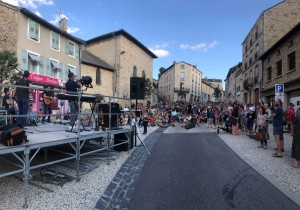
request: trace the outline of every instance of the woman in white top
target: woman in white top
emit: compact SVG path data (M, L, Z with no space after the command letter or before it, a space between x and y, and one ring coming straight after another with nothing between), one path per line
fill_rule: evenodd
M270 120L272 112L271 111L269 108L268 104L264 104L265 111L267 116L266 119L266 124L265 122L266 128L266 136L268 143L270 139L269 130L268 132L268 127Z
M266 128L266 124L267 114L266 116L264 107L260 107L258 111L257 118L257 120L258 130L262 130L262 131L264 135L264 140L261 140L261 145L258 147L261 148L267 149L267 145ZM265 145L262 144L264 143Z

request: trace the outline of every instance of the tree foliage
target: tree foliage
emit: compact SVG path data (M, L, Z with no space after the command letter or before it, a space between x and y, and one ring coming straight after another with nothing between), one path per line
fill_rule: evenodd
M0 51L0 83L3 84L4 82L7 83L14 83L17 79L18 76L16 72L15 73L15 68L18 64L17 63L17 58L15 53L7 50L2 50L4 51ZM2 86L0 86L0 92L2 92Z
M220 89L218 88L214 88L214 93L211 95L217 99L221 97L222 97L222 93Z
M145 81L145 96L150 96L153 91L153 86L151 80L148 78L146 78Z
M159 71L158 78L159 79L161 75L166 69L164 67L160 67Z

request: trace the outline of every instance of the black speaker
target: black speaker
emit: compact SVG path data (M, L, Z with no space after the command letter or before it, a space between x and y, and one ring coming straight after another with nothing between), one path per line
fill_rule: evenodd
M121 143L127 140L127 138L125 134L126 133L122 133L118 134L115 134L114 137L114 145L117 144ZM122 144L114 147L114 150L121 152L122 151L128 151L128 143L124 144ZM130 149L134 148L133 147L134 133L133 129L130 134Z
M109 116L108 114L110 113L109 110L109 103L99 103L98 106L98 125L107 128L109 128ZM118 127L118 124L121 113L121 111L119 107L119 104L117 103L110 102L111 106L111 125L110 127L113 129ZM117 115L118 114L120 115Z
M145 95L145 78L139 77L131 77L130 80L130 99L144 99Z

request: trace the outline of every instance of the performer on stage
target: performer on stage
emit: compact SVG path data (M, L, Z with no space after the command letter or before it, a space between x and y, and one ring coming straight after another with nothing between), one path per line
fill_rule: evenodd
M77 90L81 88L81 85L79 81L75 82L74 79L74 73L72 72L71 71L68 75L69 80L66 83L66 89L67 91L77 93ZM76 101L70 101L69 99L70 113L70 124L69 128L70 132L72 130L72 126L74 126L76 118L76 115L71 115L73 114L77 114L77 109L79 112L79 106Z
M13 96L17 98L18 110L19 111L18 115L23 115L23 117L17 117L17 125L23 128L26 120L26 116L28 112L29 104L29 89L27 88L23 88L17 87L14 91L14 92ZM24 70L23 78L19 79L16 84L16 85L21 86L27 86L27 87L31 86L31 83L33 83L29 80L28 79L30 73L26 70L25 72Z
M15 115L15 111L13 105L14 107L14 103L9 100L10 91L9 88L4 88L4 91L5 95L3 97L2 102L2 106L4 106L6 111L7 111L8 114ZM15 123L15 118L13 118L13 123Z
M42 123L46 123L45 120L45 114L52 114L52 109L51 105L53 101L53 92L51 91L49 91L51 87L50 85L44 87L48 90L46 91L44 91L43 96L44 107L43 112L44 115L42 119ZM50 123L51 123L50 118L50 116L48 116L48 118L47 122Z

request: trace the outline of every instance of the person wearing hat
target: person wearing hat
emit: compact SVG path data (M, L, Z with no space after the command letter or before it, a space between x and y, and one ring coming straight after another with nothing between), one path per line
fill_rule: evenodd
M9 88L4 88L4 91L5 95L3 97L2 102L2 106L4 106L6 111L7 111L7 114L14 115L15 115L15 111L13 107L14 103L9 100L10 90ZM15 118L13 118L13 122L15 123Z

